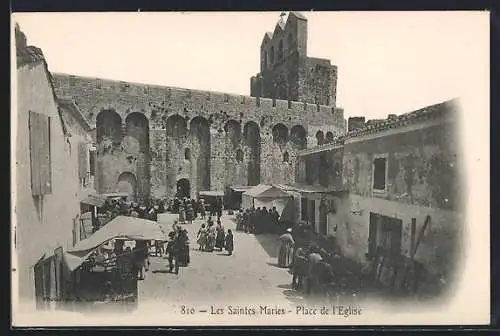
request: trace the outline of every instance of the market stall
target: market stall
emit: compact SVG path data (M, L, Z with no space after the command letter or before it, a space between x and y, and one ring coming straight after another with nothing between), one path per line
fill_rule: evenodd
M245 191L242 195L242 206L244 209L259 208L265 207L268 209L275 207L279 215L279 220L286 221L293 219L293 205L294 207L292 196L280 189L272 185L261 184Z
M133 263L134 254L138 250L130 251L123 248L126 242L147 246L147 242L158 240L162 241L166 240L165 231L155 222L138 218L123 216L118 216L88 238L81 241L72 248L62 254L62 264L65 271L66 287L64 300L90 303L110 301L115 302L126 302L137 303L137 273ZM121 245L121 249L116 248Z
M218 205L222 206L223 204L224 192L222 191L199 191L199 197L204 199L205 201L205 207L207 212L210 212L211 207L213 209L217 208Z
M252 188L254 187L252 186L230 186L232 187L228 188L227 203L228 203L230 208L234 210L239 210L242 206L242 197L243 193Z

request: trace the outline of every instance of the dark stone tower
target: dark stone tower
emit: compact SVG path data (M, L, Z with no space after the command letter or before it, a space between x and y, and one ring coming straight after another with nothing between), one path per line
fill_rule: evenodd
M286 21L281 18L275 28L273 33L266 32L261 45L260 56L260 73L251 78L251 96L304 102L324 105L335 106L337 75L337 66L331 65L330 60L307 57L307 20L302 14L295 12L290 12Z

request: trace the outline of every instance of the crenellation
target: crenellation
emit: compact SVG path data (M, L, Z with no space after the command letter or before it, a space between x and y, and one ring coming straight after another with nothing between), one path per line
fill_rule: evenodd
M264 181L287 182L295 175L297 151L316 145L316 131L328 132L337 135L345 129L343 111L336 113L334 101L321 97L311 100L310 91L302 75L308 75L306 67L313 63L323 67L319 71L327 71L313 83L320 92L331 92L331 85L336 86L336 78L331 77L337 70L328 60L303 57L306 50L307 21L292 13L292 21L279 28L275 37L297 29L293 48L285 43L282 59L276 60L276 69L291 69L300 67L291 86L293 92L307 96L259 95L245 95L139 83L54 73L54 85L57 97L71 97L91 123L97 127L96 137L104 140L102 132L110 132L109 125L119 128L120 139L111 133L116 144L115 152L103 154L97 160L105 163L99 185L106 191L113 189L117 177L127 172L136 176L139 188L137 198L143 199L153 195L173 196L176 191L176 183L181 179L187 179L190 186L189 193L193 198L200 189L225 190L231 184L254 185ZM149 131L148 139L150 156L130 155L123 153L123 144L136 149L136 137ZM126 120L132 114L144 121L144 128L128 137L127 133ZM273 129L280 123L287 136L279 144L273 142ZM98 115L108 123L108 128L99 127ZM116 120L111 111L115 111L121 121ZM188 148L190 155L189 161L184 154ZM264 167L263 162L271 163L271 167ZM283 163L285 152L288 161Z

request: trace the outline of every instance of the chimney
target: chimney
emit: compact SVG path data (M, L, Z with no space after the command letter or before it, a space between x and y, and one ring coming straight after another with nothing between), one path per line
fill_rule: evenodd
M393 120L397 118L397 115L395 114L389 114L387 118L389 120Z
M354 130L359 129L365 126L365 117L350 117L348 120L348 132L350 132Z

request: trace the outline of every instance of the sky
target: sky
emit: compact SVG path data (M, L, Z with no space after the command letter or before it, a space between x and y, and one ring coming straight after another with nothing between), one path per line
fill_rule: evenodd
M19 23L30 44L41 48L46 58L50 71L133 82L250 95L250 77L260 71L260 45L266 31L273 31L279 19L279 12L139 13L30 13L14 14L13 21ZM364 116L368 119L383 118L392 113L401 114L452 98L460 98L475 85L471 75L483 70L489 40L487 12L301 12L308 18L308 57L328 58L338 67L337 106L344 108L345 117Z

